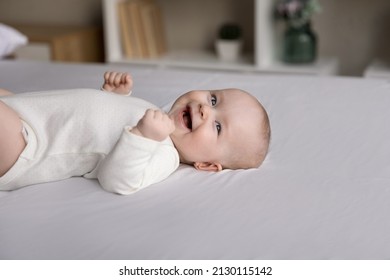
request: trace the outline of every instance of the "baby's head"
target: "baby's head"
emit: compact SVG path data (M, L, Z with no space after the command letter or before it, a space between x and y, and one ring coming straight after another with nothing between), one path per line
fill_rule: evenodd
M257 99L246 92L238 89L224 89L220 90L201 90L191 91L179 97L175 102L169 112L169 116L174 120L176 128L170 136L179 153L181 162L194 165L196 169L217 171L224 168L233 169L244 169L257 167L261 165L267 153L270 139L270 128L269 121L266 111Z

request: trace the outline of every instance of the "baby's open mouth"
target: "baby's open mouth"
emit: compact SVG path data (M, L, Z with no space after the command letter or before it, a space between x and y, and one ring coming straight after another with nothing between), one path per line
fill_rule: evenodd
M188 129L192 130L192 121L191 116L190 109L191 108L187 107L186 110L183 111L183 120L185 125Z

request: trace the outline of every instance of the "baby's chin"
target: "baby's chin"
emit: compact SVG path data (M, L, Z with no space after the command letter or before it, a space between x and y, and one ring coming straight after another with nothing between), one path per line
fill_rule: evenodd
M175 147L179 154L180 162L180 163L192 165L193 163L193 161L188 160L186 156L185 157L186 152L181 149L181 145L178 145L179 139L175 137L175 133L172 133L170 136L171 139Z

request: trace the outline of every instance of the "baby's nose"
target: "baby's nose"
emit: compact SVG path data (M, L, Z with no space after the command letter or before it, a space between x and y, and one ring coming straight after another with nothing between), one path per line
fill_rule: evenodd
M199 111L202 119L206 119L209 115L211 110L210 106L209 106L206 104L200 104L199 107Z

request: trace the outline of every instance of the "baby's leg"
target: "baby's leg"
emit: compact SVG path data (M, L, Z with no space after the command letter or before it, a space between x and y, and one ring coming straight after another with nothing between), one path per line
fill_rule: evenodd
M0 88L0 96L12 95L13 93L7 90L3 89Z
M2 176L13 166L24 149L26 145L22 132L22 124L21 120L15 111L9 107L4 103L0 100L0 165L0 177Z

